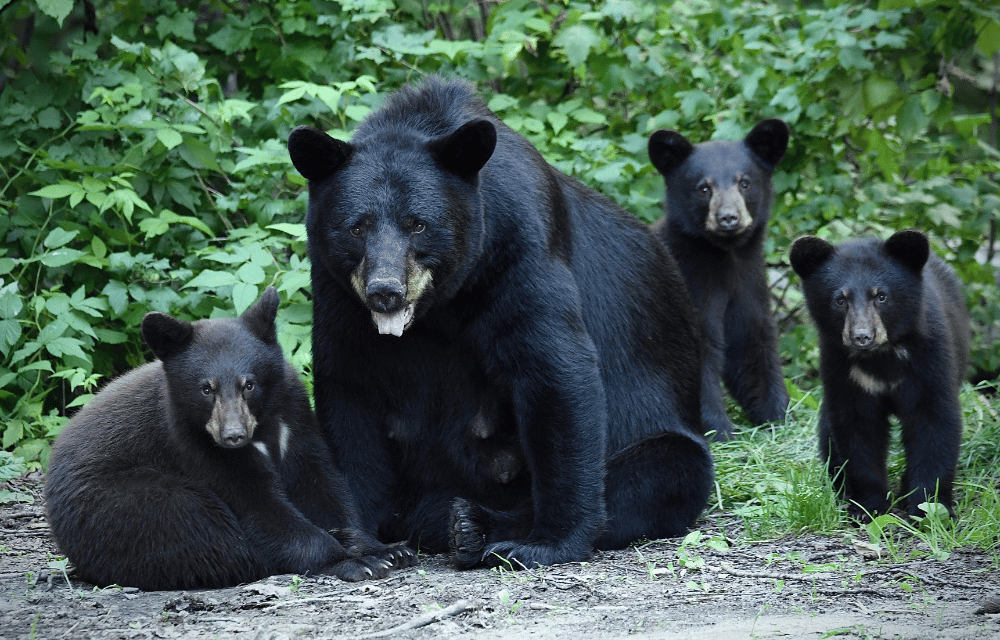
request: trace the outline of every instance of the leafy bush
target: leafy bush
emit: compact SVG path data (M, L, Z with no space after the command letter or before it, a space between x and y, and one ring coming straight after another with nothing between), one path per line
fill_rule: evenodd
M965 280L974 321L974 364L982 373L1000 370L1000 301L993 245L998 211L996 122L994 81L1000 14L987 0L959 0L950 4L883 0L875 7L836 2L690 1L673 3L522 0L424 3L413 0L280 0L270 3L170 0L0 1L0 64L0 207L10 213L0 219L0 414L3 448L44 464L49 444L71 412L108 379L148 359L137 331L142 314L153 309L192 319L239 313L270 283L283 293L278 325L282 345L301 369L310 367L311 304L303 225L305 184L290 165L283 143L292 127L309 122L343 139L386 94L431 72L467 78L480 86L492 109L535 144L552 163L612 197L644 221L659 217L663 186L646 157L646 139L655 128L675 128L694 140L741 137L761 117L782 116L793 129L792 145L776 176L777 202L768 248L789 376L802 387L814 386L817 352L785 254L792 239L806 232L836 240L910 226L925 228Z

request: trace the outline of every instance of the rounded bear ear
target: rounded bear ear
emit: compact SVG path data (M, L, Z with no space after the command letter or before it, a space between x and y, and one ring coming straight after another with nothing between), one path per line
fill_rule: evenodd
M432 141L428 146L433 157L441 168L467 181L474 180L493 154L497 139L496 127L489 120L479 119L465 123L451 134Z
M913 229L897 231L885 241L884 248L887 254L913 272L919 274L928 260L930 251L929 244L927 237L923 232Z
M772 171L786 152L789 139L789 128L783 120L777 118L763 119L751 130L744 140L747 147L765 163Z
M652 133L648 142L648 152L650 160L654 166L663 176L667 176L680 166L691 154L694 150L694 146L682 135L676 131L660 129Z
M179 320L162 312L149 312L142 319L141 332L144 340L156 357L162 361L170 358L186 348L191 342L193 335L193 328L190 322Z
M794 241L790 250L790 262L793 269L803 280L809 277L835 253L835 247L828 242L815 236L803 236Z
M289 134L288 143L288 148L293 164L302 176L311 181L320 180L331 175L346 164L353 152L353 147L348 143L333 138L324 132L311 126L298 126Z
M265 290L258 301L245 310L239 319L250 332L265 343L274 344L276 340L275 318L279 304L279 297L275 287L269 286Z

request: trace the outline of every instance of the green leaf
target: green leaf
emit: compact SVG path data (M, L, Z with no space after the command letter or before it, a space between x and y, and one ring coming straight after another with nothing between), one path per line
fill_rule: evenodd
M237 280L235 274L228 272L209 270L204 270L197 276L183 285L183 288L199 287L212 289L235 284Z
M241 314L258 299L258 289L255 285L238 282L233 287L233 294L234 306L237 314Z
M307 240L307 234L305 224L283 223L276 223L267 226L266 228L281 231L290 235L296 238L296 240L303 241Z
M109 305L116 316L121 316L127 308L129 299L127 287L119 281L113 280L107 283L102 291L103 295L107 296Z
M157 129L156 134L157 139L169 150L179 145L183 142L183 135L175 129L168 127Z
M585 62L591 50L601 43L601 37L594 29L586 25L577 23L566 27L560 30L552 41L553 45L563 49L571 67L578 67Z
M246 263L237 270L237 277L244 283L252 285L256 285L262 283L266 276L264 270L259 266L253 263Z
M49 185L28 194L29 195L37 196L52 199L57 199L65 197L82 190L81 186L74 183L62 182L58 184Z
M58 227L56 227L49 233L43 242L43 244L46 248L55 249L63 246L67 244L79 234L79 230L68 231Z
M899 93L899 89L895 81L884 78L876 75L872 75L867 78L864 83L864 94L866 109L873 110L888 103Z
M65 266L78 260L83 252L75 249L60 248L46 253L41 258L41 262L46 266L54 268Z
M74 2L74 0L36 0L37 5L40 10L47 15L55 19L60 27L62 27L63 22L72 10Z

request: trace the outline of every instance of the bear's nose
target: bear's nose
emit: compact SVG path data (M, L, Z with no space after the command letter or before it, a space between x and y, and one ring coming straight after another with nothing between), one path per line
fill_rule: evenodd
M372 279L366 288L366 296L371 309L380 313L392 313L401 309L405 303L405 291L401 283L394 279Z
M853 335L853 342L856 347L863 349L868 348L873 343L873 337L870 332L864 331L856 331Z
M731 230L739 226L740 214L733 208L727 208L719 211L717 215L717 223L719 228L726 231Z

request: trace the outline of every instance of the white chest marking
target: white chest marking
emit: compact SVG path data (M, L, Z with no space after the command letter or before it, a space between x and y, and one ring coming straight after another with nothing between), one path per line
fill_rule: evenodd
M284 421L280 421L279 424L280 429L279 432L279 459L283 460L285 456L291 434L290 429Z
M852 365L849 372L849 377L855 384L868 393L872 395L883 395L893 390L898 386L898 382L890 383L878 378L867 372L857 365Z
M269 457L269 452L265 443L258 441L252 443L265 457Z

